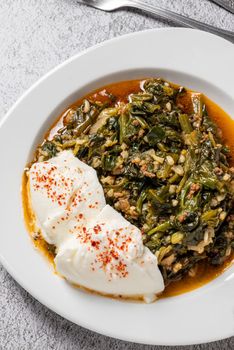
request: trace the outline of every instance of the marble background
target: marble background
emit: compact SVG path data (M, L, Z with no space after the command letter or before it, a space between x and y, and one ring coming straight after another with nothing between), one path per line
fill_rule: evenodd
M105 13L80 5L74 0L1 0L0 5L0 119L16 100L39 78L51 69L68 58L84 49L110 38L136 31L152 28L169 26L173 24L147 17L135 12L123 11L112 13ZM173 348L138 345L116 340L93 333L67 321L52 312L35 300L16 283L0 264L0 349L4 350L21 349L64 350L68 349L95 350L121 349L132 350L162 350L171 349L206 350L223 350L234 349L234 337L223 341L208 344ZM149 0L153 4L162 4L163 6L202 21L234 31L234 16L217 6L206 0Z

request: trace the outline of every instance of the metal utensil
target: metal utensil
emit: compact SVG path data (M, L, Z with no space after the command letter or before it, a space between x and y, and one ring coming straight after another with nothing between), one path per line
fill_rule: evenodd
M212 1L225 9L230 12L234 14L234 0L210 0Z
M179 24L180 26L194 28L210 32L217 35L221 36L230 41L234 42L234 32L229 31L206 24L190 18L184 16L157 6L153 6L146 3L140 0L78 0L79 3L99 9L105 11L113 11L122 8L132 8L140 10L154 16L158 16L164 19L172 21Z

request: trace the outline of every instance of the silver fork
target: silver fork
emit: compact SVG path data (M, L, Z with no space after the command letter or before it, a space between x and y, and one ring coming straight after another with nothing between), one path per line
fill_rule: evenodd
M234 42L234 32L229 31L206 24L190 18L184 16L157 6L153 6L144 2L140 0L78 0L79 3L99 9L105 11L113 11L122 8L132 8L140 10L148 14L162 18L179 24L180 26L194 28L213 33L223 37L228 40Z

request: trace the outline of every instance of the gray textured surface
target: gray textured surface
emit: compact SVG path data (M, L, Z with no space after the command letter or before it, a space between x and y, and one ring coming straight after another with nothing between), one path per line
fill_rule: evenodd
M130 12L103 13L79 5L73 0L1 0L0 5L0 119L19 96L39 78L59 63L84 49L104 40L127 33L150 28L167 26L171 24ZM9 275L0 264L0 349L44 349L60 349L105 350L112 349L157 350L170 348L137 345L108 338L91 332L68 322L47 309L26 293ZM151 3L162 3L166 7L195 18L234 31L234 16L205 0L150 0ZM234 349L234 337L230 339L214 343L188 347L177 347L174 349L204 350L225 349Z

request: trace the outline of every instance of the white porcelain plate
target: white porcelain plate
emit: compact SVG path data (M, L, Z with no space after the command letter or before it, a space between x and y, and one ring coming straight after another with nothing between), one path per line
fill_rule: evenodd
M25 165L30 158L35 147L42 139L44 134L62 111L78 98L94 89L115 81L148 77L162 77L171 81L205 93L234 117L234 45L216 36L199 31L187 29L171 28L172 29L153 30L127 35L98 45L70 59L52 71L35 84L12 108L1 123L0 132L1 165L0 182L1 207L0 214L0 254L1 262L13 277L33 296L52 310L71 321L94 331L113 337L141 343L168 345L202 343L216 340L234 335L234 265L220 277L199 289L183 295L161 300L149 305L130 302L124 302L86 293L72 287L53 273L52 269L41 255L35 250L24 225L20 191L22 174Z

